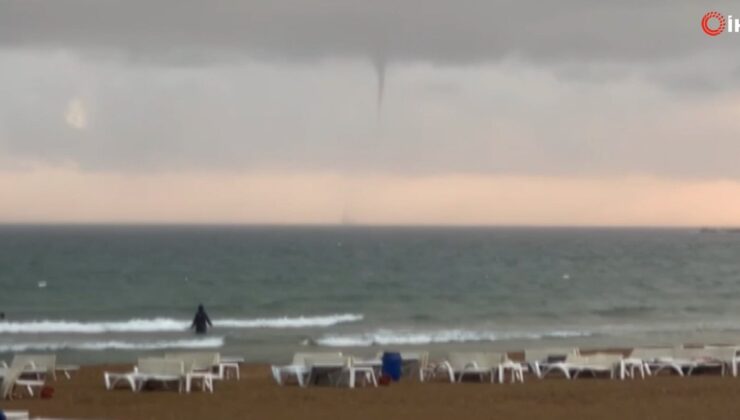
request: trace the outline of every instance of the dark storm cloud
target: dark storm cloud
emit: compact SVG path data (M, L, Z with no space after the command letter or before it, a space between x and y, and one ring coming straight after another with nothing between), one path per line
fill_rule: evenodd
M493 60L509 55L518 55L532 60L555 61L570 60L633 60L646 61L687 54L700 49L728 47L727 40L709 40L699 30L699 18L710 8L732 10L733 2L687 1L614 1L570 0L555 2L540 1L444 0L288 0L234 1L168 0L157 1L71 0L46 1L4 0L0 5L0 44L10 48L24 47L57 48L123 53L133 58L162 62L203 64L238 54L294 59L306 59L329 56L382 55L398 60L419 60L440 63L463 63Z

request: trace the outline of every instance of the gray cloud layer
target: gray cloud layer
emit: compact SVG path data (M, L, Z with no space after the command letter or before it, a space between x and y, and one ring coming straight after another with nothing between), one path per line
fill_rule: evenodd
M538 174L593 174L654 173L667 176L740 177L737 117L732 111L740 67L740 33L709 38L698 28L701 15L711 9L740 15L737 3L681 0L599 2L580 0L553 2L473 0L381 0L161 1L68 0L46 1L6 0L0 3L0 138L0 154L21 159L74 162L89 170L235 169L256 168L425 172L492 172ZM380 62L388 62L387 90L381 123L376 119L375 67ZM84 130L72 130L63 119L72 99L83 103L91 124Z
M114 50L154 60L207 61L224 52L238 52L295 59L331 56L384 54L393 59L421 60L443 63L463 63L497 59L514 53L533 60L601 59L606 60L653 60L732 44L728 39L710 43L699 29L699 18L710 8L732 10L733 2L723 1L658 0L649 2L634 0L615 1L569 0L556 2L472 0L317 0L209 1L193 0L127 1L70 0L48 1L5 0L0 6L0 43L10 47L43 47L99 50L104 53Z

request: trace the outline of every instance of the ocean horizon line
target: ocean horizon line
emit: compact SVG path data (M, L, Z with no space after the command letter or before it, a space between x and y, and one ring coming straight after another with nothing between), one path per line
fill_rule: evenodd
M589 224L579 225L557 224L422 224L350 223L346 224L338 223L243 223L217 222L210 223L196 222L164 222L160 221L144 222L120 222L116 221L104 222L10 222L0 221L0 228L9 227L117 227L148 228L152 227L173 228L296 228L303 228L390 229L534 229L557 229L632 230L697 230L701 229L718 230L731 230L740 229L740 225L713 225L709 224L693 225L607 225Z

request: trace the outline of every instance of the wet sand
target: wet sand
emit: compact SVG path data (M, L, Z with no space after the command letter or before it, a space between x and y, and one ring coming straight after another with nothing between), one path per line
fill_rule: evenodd
M200 393L182 394L172 391L147 391L137 394L124 389L106 392L103 383L103 370L126 371L130 366L86 366L70 380L61 378L54 382L55 394L52 399L44 400L29 398L0 402L2 409L29 409L32 415L74 418L134 419L427 419L621 419L736 419L740 417L740 379L710 374L689 377L663 376L641 380L578 379L571 381L554 378L540 381L527 376L525 384L484 384L474 383L452 384L443 382L425 383L409 380L386 387L353 389L322 387L302 389L293 386L279 387L273 382L265 365L243 366L241 381L233 380L217 383L214 394Z

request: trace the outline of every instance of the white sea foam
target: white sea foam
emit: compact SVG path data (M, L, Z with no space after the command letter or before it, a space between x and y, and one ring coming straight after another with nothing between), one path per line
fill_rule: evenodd
M318 327L329 327L341 323L355 322L363 320L363 315L359 314L337 314L333 315L322 316L267 318L243 320L235 319L225 319L214 321L214 325L229 328L295 328Z
M208 337L210 338L198 339L164 340L158 341L121 341L117 340L99 341L87 341L77 342L71 341L49 342L23 342L0 344L0 352L45 351L74 350L94 351L111 350L155 350L177 348L198 349L223 347L224 341L223 337Z
M187 320L167 318L153 318L151 319L132 319L124 321L88 322L61 320L42 320L10 322L0 322L0 333L13 333L17 334L30 333L76 333L83 334L131 332L156 332L183 331L188 329L191 322ZM364 315L359 314L335 314L333 315L286 317L246 319L224 319L214 320L214 327L233 328L292 328L327 327L341 323L361 321Z
M421 332L417 331L387 330L380 330L371 333L338 335L326 335L316 340L317 344L330 347L365 347L375 345L417 345L447 343L480 342L519 339L529 339L585 337L593 334L585 331L560 331L538 332L501 332L449 329L443 330Z

